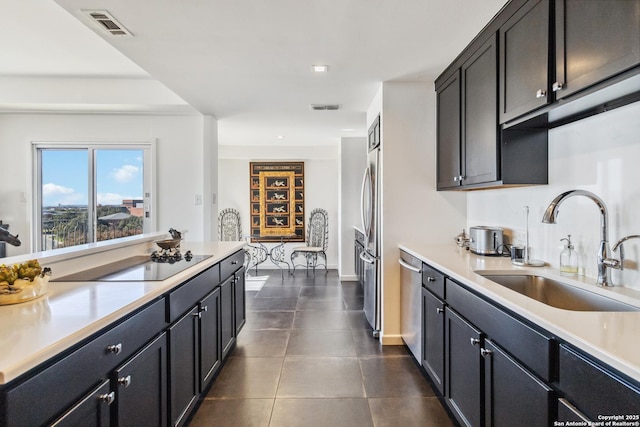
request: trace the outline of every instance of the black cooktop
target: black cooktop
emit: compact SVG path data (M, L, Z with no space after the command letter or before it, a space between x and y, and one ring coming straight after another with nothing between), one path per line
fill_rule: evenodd
M52 278L51 282L96 281L162 281L212 256L213 255L193 255L193 256L165 262L154 261L148 256L137 256L88 270L86 270L59 278Z

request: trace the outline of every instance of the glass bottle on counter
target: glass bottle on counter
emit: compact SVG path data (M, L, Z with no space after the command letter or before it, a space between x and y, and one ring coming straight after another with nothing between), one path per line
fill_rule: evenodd
M560 240L562 241L566 241L564 248L560 254L560 274L567 276L576 276L578 273L578 254L571 242L571 235L568 235L567 237Z

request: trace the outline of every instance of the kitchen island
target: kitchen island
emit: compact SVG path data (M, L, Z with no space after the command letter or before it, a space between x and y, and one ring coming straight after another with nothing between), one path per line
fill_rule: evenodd
M426 353L420 363L445 399L446 403L461 424L480 425L483 421L489 425L517 425L525 421L531 425L545 425L557 421L602 421L601 416L619 416L635 422L640 418L640 325L640 292L626 287L603 288L595 286L593 278L560 276L558 270L548 267L533 268L512 266L509 258L474 255L453 243L447 245L408 244L399 246L401 250L423 260L423 343ZM527 274L554 280L618 301L623 309L581 311L557 308L521 294L484 277L490 275Z
M138 404L125 406L126 390L139 390L145 383L155 388L156 396L147 395L144 400L154 401L151 411L161 423L183 424L197 404L200 394L206 390L235 342L235 338L244 323L244 242L224 242L198 243L182 242L181 252L211 256L164 280L136 281L50 282L48 294L21 304L0 306L0 411L0 425L31 425L74 420L76 416L86 417L86 425L110 425L109 418L134 416L129 412L145 413ZM51 267L55 278L136 256L149 255L156 249L154 242L160 235L153 234L109 244L85 245L79 248L31 254L28 258L38 258L42 266ZM138 369L151 366L155 378L136 381L135 376L121 374L120 370L136 366L135 361L141 355ZM28 406L43 399L48 401L46 405ZM23 257L4 260L9 263L22 261ZM139 400L139 396L131 396L129 403ZM21 401L31 392L27 404ZM183 363L176 363L183 354Z

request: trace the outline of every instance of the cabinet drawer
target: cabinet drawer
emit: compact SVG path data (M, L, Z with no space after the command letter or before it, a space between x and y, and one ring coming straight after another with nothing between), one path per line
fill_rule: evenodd
M565 345L561 343L559 353L559 378L558 385L565 398L575 405L578 410L592 420L598 422L598 415L639 415L640 401L640 385L625 380L611 370L600 365Z
M447 279L447 293L446 302L473 324L485 333L513 356L546 381L551 381L554 377L551 362L553 347L553 340L530 327L456 283Z
M441 299L445 299L445 276L437 270L433 268L428 265L423 263L422 266L422 277L423 287L429 290Z
M190 279L181 285L167 296L168 318L168 322L172 323L184 313L193 307L196 302L214 289L219 283L219 270L218 263L198 275Z
M220 278L223 280L232 275L238 269L243 266L244 260L245 251L239 251L234 254L226 258L220 262Z
M43 425L66 409L101 381L110 371L123 362L165 327L165 300L159 300L151 305L92 340L31 378L24 381L16 380L17 385L4 392L0 399L0 412L5 412L9 425L23 425L28 426ZM35 396L45 396L44 404L33 404ZM116 352L109 351L109 346L119 346L120 351Z

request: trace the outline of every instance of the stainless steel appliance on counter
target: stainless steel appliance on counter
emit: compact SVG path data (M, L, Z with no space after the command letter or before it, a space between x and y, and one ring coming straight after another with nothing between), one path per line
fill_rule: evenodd
M422 261L414 257L403 251L401 251L399 262L402 267L401 270L401 335L404 342L410 350L418 364L422 364L422 291Z
M503 229L498 227L480 226L474 226L469 228L469 248L471 252L481 255L500 255L504 249L503 244Z
M379 192L380 185L378 177L380 154L380 116L378 116L369 129L368 148L369 146L368 165L363 177L361 197L361 209L362 229L365 235L364 250L360 256L364 263L364 309L365 315L373 330L374 337L378 337L381 327L380 251L379 237L380 231L380 203Z

